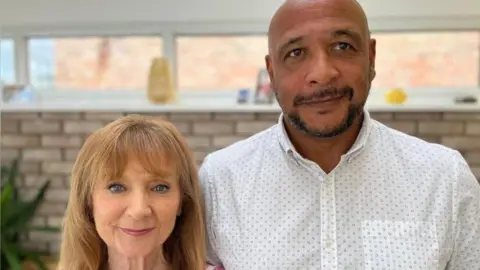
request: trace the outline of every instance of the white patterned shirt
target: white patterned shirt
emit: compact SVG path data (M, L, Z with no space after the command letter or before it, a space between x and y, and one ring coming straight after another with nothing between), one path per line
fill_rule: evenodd
M200 170L200 177L205 197L209 255L209 261L213 264L223 264L226 270L273 269L296 269L351 270L355 269L416 270L480 270L480 186L464 159L458 151L436 144L429 143L392 129L372 119L367 112L360 133L352 148L344 155L336 168L327 174L315 163L301 157L295 150L286 134L281 115L277 124L268 129L207 156Z

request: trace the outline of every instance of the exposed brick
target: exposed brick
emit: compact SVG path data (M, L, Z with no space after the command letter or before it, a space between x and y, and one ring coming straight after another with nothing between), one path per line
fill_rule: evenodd
M236 133L240 134L244 134L248 135L256 133L264 130L269 128L276 123L272 121L238 121L236 127Z
M67 147L76 148L80 147L83 143L83 139L82 138L78 136L66 135L43 135L41 138L41 142L42 146L51 147Z
M54 176L42 174L43 175L33 174L26 174L24 177L23 185L28 188L35 187L41 187L47 180L51 180L50 187L51 188L65 188L65 177L59 176L58 175Z
M209 152L205 151L194 151L194 156L196 160L199 165L203 162L204 158L208 155Z
M419 134L434 134L449 135L462 134L464 131L464 124L463 122L455 121L442 121L444 122L438 121L437 122L431 121L420 121L418 124L418 130Z
M480 151L476 151L478 152L466 152L464 155L464 157L468 162L470 164L480 165Z
M124 116L124 114L122 113L113 113L95 112L86 112L84 115L84 119L89 120L102 120L113 121L118 119Z
M34 120L25 120L21 122L21 131L26 134L39 134L46 133L44 134L53 133L58 133L61 131L61 127L60 120L47 120L38 119Z
M184 135L191 134L191 122L187 121L170 121L175 127L178 131Z
M208 121L208 122L203 121L203 122L198 121L193 123L193 132L194 134L203 135L216 135L229 134L233 134L234 129L234 125L231 121L219 122L212 122Z
M80 149L65 149L64 148L63 153L64 160L69 161L74 161L76 160L79 153Z
M59 119L63 120L68 119L80 119L81 117L81 113L75 112L55 112L53 113L42 113L41 116L44 119Z
M40 173L41 166L40 162L32 161L24 161L19 163L19 169L22 174L36 174Z
M163 119L165 120L169 118L169 114L167 113L155 112L149 113L151 112L128 112L124 114L127 115L138 115L143 116L147 118L156 119Z
M12 148L8 148L2 147L2 148L0 151L0 159L2 163L7 162L9 162L20 157L20 150L18 149Z
M48 243L43 242L31 241L21 241L20 244L22 247L28 250L34 250L38 252L49 252ZM24 269L28 269L26 266ZM35 269L34 267L33 269Z
M466 134L469 135L480 135L480 121L478 122L470 122L466 124Z
M212 113L183 113L179 112L177 113L172 113L169 118L172 120L195 120L208 120L212 119Z
M442 113L437 113L431 112L433 113L415 112L397 112L395 113L394 114L394 119L399 120L440 120L442 117Z
M39 113L20 112L14 112L16 113L8 113L7 116L8 118L13 119L35 119L39 118Z
M441 138L440 137L440 136L424 135L421 135L417 136L417 137L428 142L433 143L440 143Z
M255 119L261 121L266 121L277 122L280 116L280 112L277 112L273 113L258 113L254 114L256 115Z
M475 166L471 168L474 175L476 176L477 180L479 180L480 182L480 166Z
M44 173L51 174L70 174L72 170L73 166L73 162L63 161L53 161L51 162L43 162L42 165L42 170Z
M100 121L76 121L66 120L64 123L64 132L70 134L89 134L105 126L105 124Z
M402 121L398 120L400 121L383 121L383 123L391 128L402 132L407 134L414 135L417 131L417 123L414 121Z
M244 137L238 136L214 136L213 139L213 145L215 148L222 147L220 148L226 147L230 145L243 139L244 139Z
M476 150L480 149L480 139L477 137L465 137L459 136L453 137L447 136L449 137L443 137L440 143L446 146L460 151L467 150Z
M51 189L53 188L49 189L45 196L45 201L50 202L68 202L69 194L69 190L67 189Z
M53 216L63 216L65 212L67 204L65 203L53 203L45 201L40 206L38 210L38 215L41 216L48 216L46 217Z
M45 242L60 241L61 234L54 232L34 231L33 231L29 233L29 239L34 242Z
M191 149L210 147L210 138L206 136L196 136L192 137L188 136L189 137L185 137L188 145Z
M2 135L0 139L1 141L1 145L4 147L34 147L39 145L40 143L40 137L35 135L21 135L5 134L7 135Z
M57 216L51 216L46 218L46 224L47 226L59 228L62 227L63 219L63 217Z
M28 149L28 148L23 150L22 155L23 160L36 160L40 161L44 160L49 161L54 161L61 160L62 158L62 154L60 149Z
M394 114L393 113L381 112L372 112L370 115L370 117L376 120L381 122L383 121L392 120L394 118Z
M6 118L7 119L1 119L1 133L3 134L10 133L14 133L18 132L19 128L19 122L18 120Z
M41 217L37 216L33 218L32 221L31 225L34 226L46 226L46 219L45 217Z
M255 114L253 113L214 113L213 115L213 119L216 120L254 120L255 118Z
M447 112L443 114L443 119L448 120L480 120L480 113L476 112L467 113L453 112Z

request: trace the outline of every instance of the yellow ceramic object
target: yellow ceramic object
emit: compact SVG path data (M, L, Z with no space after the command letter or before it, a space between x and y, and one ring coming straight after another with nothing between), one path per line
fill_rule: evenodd
M407 95L403 89L398 88L394 88L386 93L385 96L386 102L390 104L403 104L407 99Z
M164 104L173 102L176 98L176 90L175 92L173 81L171 69L168 59L164 57L153 58L149 73L147 95L150 102L157 104Z

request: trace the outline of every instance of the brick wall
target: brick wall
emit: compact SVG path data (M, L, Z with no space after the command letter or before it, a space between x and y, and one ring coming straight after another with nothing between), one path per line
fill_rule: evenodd
M119 113L97 113L93 112L77 113L2 113L1 130L1 159L3 164L16 157L21 160L21 178L19 183L23 196L32 196L44 180L51 179L52 185L45 202L41 208L34 222L39 225L59 225L68 200L69 174L77 153L87 135L92 131L125 114ZM480 112L469 113L372 113L372 117L394 128L430 141L439 143L460 150L469 162L476 176L480 179ZM216 149L221 148L264 129L275 123L278 117L276 113L180 113L162 114L153 115L170 119L187 138L189 145L194 151L199 164L206 154ZM58 251L59 235L40 233L31 233L26 237L26 245L53 252Z

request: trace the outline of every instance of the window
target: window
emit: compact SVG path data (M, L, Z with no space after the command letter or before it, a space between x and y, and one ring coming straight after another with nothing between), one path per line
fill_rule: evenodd
M155 57L162 56L163 48L162 38L156 37L82 37L80 38L36 39L29 39L29 66L30 82L37 88L48 88L78 90L109 90L138 89L145 90L151 61Z
M0 82L7 84L11 84L15 82L15 66L14 62L15 57L14 46L14 41L10 39L1 39L0 42Z
M377 74L372 86L373 88L408 87L474 87L479 85L480 66L480 30L471 32L439 32L395 33L380 33L371 35L377 40L376 70Z
M257 74L260 69L265 67L265 62L264 57L268 53L267 40L266 36L204 36L178 37L176 41L177 45L177 68L178 88L181 90L237 90L241 88L253 88L256 82Z

